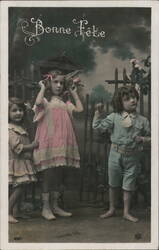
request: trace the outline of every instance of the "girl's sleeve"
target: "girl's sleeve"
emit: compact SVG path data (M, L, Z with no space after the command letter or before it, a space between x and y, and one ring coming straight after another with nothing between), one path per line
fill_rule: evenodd
M112 129L114 125L114 115L116 114L112 113L111 114L107 116L108 117L102 119L98 117L95 115L93 119L93 123L92 125L93 129L99 129L104 130L104 131L108 129Z
M45 97L43 100L43 103L39 105L34 104L33 109L34 113L33 122L37 122L44 116L45 112L48 102Z
M9 146L14 153L19 154L21 153L23 149L23 145L20 141L20 139L18 135L14 132L10 130L9 131Z
M69 112L72 116L73 111L75 110L75 106L71 101L67 101L67 104L66 102L68 109Z

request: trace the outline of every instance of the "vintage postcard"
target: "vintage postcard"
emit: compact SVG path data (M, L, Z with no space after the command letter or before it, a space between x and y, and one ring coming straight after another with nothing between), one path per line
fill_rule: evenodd
M1 231L0 249L6 250L13 249L151 249L158 249L158 183L158 137L159 103L158 99L159 87L159 5L157 1L2 1L0 6L1 18L1 95L0 103L1 113L1 138L0 199Z

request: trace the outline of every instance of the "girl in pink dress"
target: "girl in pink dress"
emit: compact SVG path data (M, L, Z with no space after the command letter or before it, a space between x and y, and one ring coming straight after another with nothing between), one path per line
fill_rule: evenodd
M32 152L34 148L38 147L38 142L34 141L30 143L28 134L23 125L23 123L26 111L26 108L24 104L20 99L14 97L9 100L9 125L8 129L9 135L9 186L11 190L9 198L9 223L17 223L16 215L14 215L14 211L17 210L17 206L20 200L20 198L23 193L23 188L25 184L33 182L37 180L35 175L36 171L33 165L32 156ZM17 214L18 218L20 216Z
M42 215L46 220L51 220L56 218L54 214L58 214L60 216L71 216L72 214L61 209L58 204L58 199L60 195L61 187L63 183L64 175L66 169L70 169L71 167L78 168L80 167L80 157L77 142L72 123L72 114L75 112L79 112L83 111L83 107L79 98L76 87L72 88L70 86L69 91L74 99L76 105L74 105L69 101L64 102L63 95L66 90L65 85L65 75L62 75L60 71L52 71L48 73L47 88L43 81L39 81L40 89L34 107L35 115L34 119L37 123L37 127L35 139L39 142L39 147L34 150L34 161L37 171L42 172L42 203L43 201ZM48 102L44 96L45 92L48 87L51 91L51 100ZM53 207L51 211L50 203L50 191L53 190Z

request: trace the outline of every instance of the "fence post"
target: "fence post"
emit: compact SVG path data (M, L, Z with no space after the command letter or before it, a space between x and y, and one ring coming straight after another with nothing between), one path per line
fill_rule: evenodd
M81 164L81 174L80 189L80 202L82 199L82 195L83 191L84 179L83 181L84 175L86 155L86 150L87 140L87 136L88 120L88 110L89 100L89 96L87 93L86 98L86 105L85 110L84 125L84 139L83 152Z
M118 69L116 67L115 72L115 92L118 88Z
M93 135L92 122L93 120L94 106L95 105L91 104L90 117L90 123L89 127L90 131L89 129L90 134L90 138L89 149L89 163L93 162L92 161L92 149Z
M109 145L109 139L106 139L106 142L104 144L105 153L104 158L104 190L108 185L108 177L107 179L108 171L108 159L109 151L108 153ZM106 112L108 115L109 111L110 105L108 101L106 104ZM102 201L104 204L104 193L103 191L102 197Z
M14 84L13 85L13 92L15 98L17 94L17 86L16 77L17 79L16 71L14 71L14 75L13 80Z
M25 101L26 91L25 85L23 80L24 78L24 70L22 70L21 73L21 77L22 81L21 79L22 83L21 81L22 93L22 100Z
M124 67L123 72L123 84L125 87L126 83L126 69Z
M93 144L92 146L93 142L93 132L92 125L94 110L94 104L91 104L90 107L91 107L90 110L89 128L89 156L88 154L89 158L88 165L87 164L88 170L88 194L87 192L88 196L88 200L90 200L90 181L92 177L92 174L91 174L94 169L94 165L92 163L92 150ZM91 170L92 167L92 172Z

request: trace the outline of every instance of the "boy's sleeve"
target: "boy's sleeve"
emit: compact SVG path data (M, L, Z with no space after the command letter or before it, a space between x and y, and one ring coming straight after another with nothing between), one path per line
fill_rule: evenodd
M144 143L146 143L151 141L151 133L150 124L147 118L145 118L144 123L144 136L143 137L144 141L143 139Z
M111 114L107 116L108 117L101 119L103 118L99 118L95 113L95 115L93 119L93 123L92 125L93 129L99 129L103 130L112 129L114 125L114 115L116 114L112 113Z
M14 153L19 154L22 152L23 148L23 144L21 143L19 138L16 134L16 133L11 130L9 130L9 146Z

